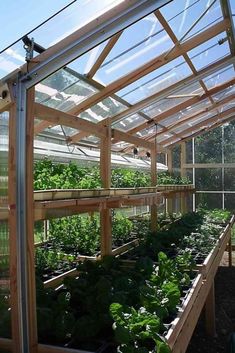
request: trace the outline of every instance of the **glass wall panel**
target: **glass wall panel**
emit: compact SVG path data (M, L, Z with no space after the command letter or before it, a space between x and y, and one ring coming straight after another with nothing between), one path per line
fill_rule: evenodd
M235 191L235 168L225 168L224 171L224 190L226 191L230 190L231 191ZM235 195L234 196L235 198Z
M195 173L195 183L196 189L200 191L203 190L214 191L218 191L222 190L222 172L221 168L216 168L218 169L212 168L205 169L200 168L196 168Z
M225 196L225 208L232 211L234 214L235 212L235 194L230 194L226 193Z
M214 193L200 193L196 194L196 208L200 207L204 207L210 209L218 208L222 208L222 194Z
M235 142L234 144L235 138L235 121L231 121L229 124L225 125L224 126L224 159L225 163L235 163Z
M195 140L195 163L222 163L222 157L221 128L219 128L208 132L208 133L202 135L197 137Z

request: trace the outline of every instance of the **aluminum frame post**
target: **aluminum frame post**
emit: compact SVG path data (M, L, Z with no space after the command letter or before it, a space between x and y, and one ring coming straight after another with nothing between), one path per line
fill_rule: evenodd
M16 119L16 206L17 228L17 247L18 261L17 265L18 283L18 301L21 332L21 345L19 353L30 353L29 348L29 328L30 326L28 312L28 283L27 260L27 245L26 222L26 214L27 212L26 207L27 203L26 186L26 127L27 125L26 110L27 90L19 75L15 88L16 88L16 102L17 106Z

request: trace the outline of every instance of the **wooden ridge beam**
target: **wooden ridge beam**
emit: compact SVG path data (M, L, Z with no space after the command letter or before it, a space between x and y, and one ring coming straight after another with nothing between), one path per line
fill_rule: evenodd
M210 27L206 30L185 41L180 47L174 47L171 52L172 53L165 52L159 56L151 60L142 66L134 70L128 74L118 79L107 86L104 89L90 97L85 101L81 103L72 109L70 113L75 115L79 114L102 100L107 97L144 76L168 63L210 39L222 32L228 29L231 25L229 20L225 19L214 25Z
M39 103L34 103L34 113L35 117L40 118L38 119L45 120L41 123L48 126L47 122L51 123L54 125L62 125L71 127L80 130L88 132L96 136L105 136L107 130L102 126L97 126L97 124L70 114L50 107L48 107ZM41 126L37 125L34 129L34 135L41 131Z
M207 123L209 128L209 124L212 124L218 121L218 119L222 119L228 115L231 114L235 113L235 108L230 108L222 113L216 114L216 115L198 123L184 130L179 134L178 135L182 137L184 137L184 135L194 131L199 128L204 127ZM174 136L165 140L160 143L161 144L164 146L169 146L170 143L176 139L176 137ZM182 142L182 139L181 141L178 142Z

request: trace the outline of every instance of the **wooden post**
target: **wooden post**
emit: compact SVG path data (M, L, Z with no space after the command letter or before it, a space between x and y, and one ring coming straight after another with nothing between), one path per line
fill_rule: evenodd
M216 335L215 313L215 300L214 285L214 281L213 281L205 303L205 310L206 328L207 334L213 337L217 336Z
M10 294L11 316L12 344L12 352L15 353L22 351L21 342L21 331L19 313L19 295L18 291L17 252L17 237L16 214L16 190L15 186L16 180L16 105L15 103L10 107L9 118L9 143L8 176L8 193L9 215L9 230L10 268Z
M152 186L156 186L157 182L157 169L156 165L157 161L157 156L156 139L154 145L154 146L151 151L151 184ZM151 210L151 231L153 231L153 232L157 230L157 206L154 204L150 206Z
M168 171L171 175L173 169L172 156L172 150L169 150L167 154L167 163ZM173 212L173 205L172 198L170 197L168 198L166 198L166 211L168 214L172 214Z
M26 141L27 154L26 157L26 183L27 187L26 191L27 195L26 215L27 215L26 221L27 243L27 255L28 277L28 311L30 326L29 335L29 339L30 353L36 353L37 351L38 338L37 337L37 328L36 305L36 290L35 275L34 242L34 198L33 175L33 165L34 161L33 154L34 128L34 109L35 91L34 87L27 91L27 107L26 114L27 112Z
M183 142L181 144L181 177L185 177L186 175L186 171L184 165L186 162L186 144L187 143ZM181 208L181 213L183 214L187 212L187 201L186 197L187 197L186 193L182 192L180 196Z
M102 183L102 187L106 188L110 188L111 184L111 127L109 119L105 124L106 130L106 137L101 138L100 145L100 171ZM110 255L112 252L112 230L111 211L109 208L105 208L100 211L101 235L101 256Z

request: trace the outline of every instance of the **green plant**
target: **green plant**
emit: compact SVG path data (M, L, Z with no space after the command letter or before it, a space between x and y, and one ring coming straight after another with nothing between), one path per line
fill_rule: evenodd
M98 216L94 216L74 215L74 216L59 218L61 219L55 219L50 222L50 226L49 230L51 239L56 247L62 247L66 251L71 252L78 252L84 255L93 255L97 251L99 246L100 230L100 225Z
M133 229L133 223L128 218L124 216L120 213L116 213L113 218L112 221L112 234L114 243L123 243L128 241L130 237L132 229Z
M171 352L167 344L163 339L159 333L161 326L160 318L155 314L148 312L146 308L142 307L137 310L132 307L124 306L118 303L113 303L110 307L110 312L114 321L113 328L115 332L115 337L118 343L120 343L117 351L120 353L148 353L155 352L163 353Z

